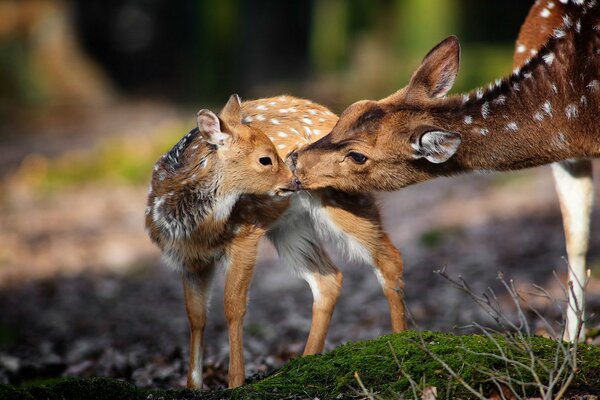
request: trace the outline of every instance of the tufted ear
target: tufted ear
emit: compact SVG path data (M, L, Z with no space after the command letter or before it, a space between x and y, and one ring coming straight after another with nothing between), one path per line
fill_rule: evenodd
M414 73L407 88L407 93L419 95L424 95L431 98L437 98L445 96L452 87L458 73L460 61L460 44L457 36L450 36L437 45L426 55L418 69Z
M231 134L222 132L220 122L217 116L212 111L205 109L203 109L198 112L197 117L198 130L204 139L209 143L219 146L226 146L230 144L231 140Z
M437 164L445 162L453 156L457 151L461 143L461 138L459 134L453 132L438 130L428 130L421 134L416 136L413 140L412 146L413 150L413 158L416 159L424 158L433 163Z

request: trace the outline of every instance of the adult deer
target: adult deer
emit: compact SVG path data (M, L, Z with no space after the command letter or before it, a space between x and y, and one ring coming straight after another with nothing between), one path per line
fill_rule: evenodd
M198 113L198 127L189 133L155 164L146 211L146 226L150 237L160 248L166 261L181 273L190 330L190 356L188 374L188 387L201 388L206 310L212 276L219 262L226 265L224 302L230 342L229 387L239 386L244 383L243 332L243 319L259 241L264 237L271 240L283 262L308 282L313 293L313 318L304 354L314 354L322 351L333 310L341 289L342 275L326 254L320 241L329 238L348 256L372 265L389 303L393 332L405 329L402 290L402 258L382 228L378 208L371 194L348 194L334 190L318 190L311 193L291 193L292 174L283 161L291 152L308 144L329 132L338 118L324 107L306 100L285 96L240 103L239 98L233 95L218 117L206 109Z
M405 88L379 101L359 101L346 109L331 133L292 155L295 173L304 189L331 188L348 191L394 190L440 176L445 176L476 170L515 170L563 160L592 158L600 155L600 138L597 125L597 112L600 101L600 36L596 28L600 19L600 10L595 1L576 0L564 5L565 11L560 28L554 30L551 37L528 62L507 78L497 80L488 86L460 96L445 97L452 86L458 72L460 49L457 37L449 37L430 51ZM585 278L580 266L574 283L575 299L583 299L582 286ZM569 321L569 339L575 340L576 318ZM571 249L570 254L582 253L581 249Z

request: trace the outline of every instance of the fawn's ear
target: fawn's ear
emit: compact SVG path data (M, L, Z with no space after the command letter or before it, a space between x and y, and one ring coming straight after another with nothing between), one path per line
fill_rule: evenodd
M431 98L437 98L445 96L452 87L458 73L460 61L460 44L457 36L450 36L437 45L426 55L421 64L412 76L406 91L411 95L424 96Z
M198 112L197 117L198 130L204 139L209 143L219 146L223 146L228 145L231 141L231 134L222 132L219 119L214 113L207 109L203 109Z
M457 151L461 143L461 138L458 133L440 130L425 130L424 132L414 135L412 141L413 155L413 159L425 158L432 163L438 164L446 161L452 157Z
M224 107L219 114L219 116L221 119L229 129L234 129L237 125L241 124L242 117L241 108L241 102L240 97L236 94L232 94Z

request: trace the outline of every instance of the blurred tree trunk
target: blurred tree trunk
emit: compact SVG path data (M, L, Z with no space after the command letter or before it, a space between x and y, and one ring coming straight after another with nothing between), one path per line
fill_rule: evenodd
M35 103L44 106L69 105L73 106L105 104L113 98L113 89L104 74L83 52L76 39L68 3L62 0L0 0L0 101L13 105Z

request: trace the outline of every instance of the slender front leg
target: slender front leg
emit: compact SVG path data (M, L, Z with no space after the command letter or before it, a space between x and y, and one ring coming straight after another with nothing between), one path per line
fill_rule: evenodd
M585 297L584 288L586 280L586 257L589 244L590 224L593 199L593 193L592 164L590 160L578 160L552 164L552 168L562 213L569 267L568 281L573 285L573 291L569 290L566 327L564 339L569 341L582 340L584 336L583 322L585 305Z
M190 353L187 378L187 384L188 388L201 389L202 387L203 353L204 353L204 332L207 316L207 304L209 297L210 286L215 266L211 265L194 272L184 272L182 277L183 283L185 303L190 329Z
M228 325L230 349L229 372L229 388L241 386L245 379L245 372L243 352L243 321L246 311L248 296L248 292L251 281L256 258L258 243L263 234L255 233L246 236L236 238L226 252L227 262L227 269L225 281L224 301L225 305L225 314Z
M312 319L310 331L304 351L303 355L309 355L321 353L324 347L326 337L330 324L333 312L342 287L343 277L342 273L326 259L322 265L327 265L331 267L326 273L323 271L315 272L305 275L305 279L309 284L313 293Z
M391 323L393 332L399 332L406 329L405 315L403 271L403 263L401 255L386 233L382 231L382 236L374 257L374 266L376 274L385 295L387 299L390 310Z

